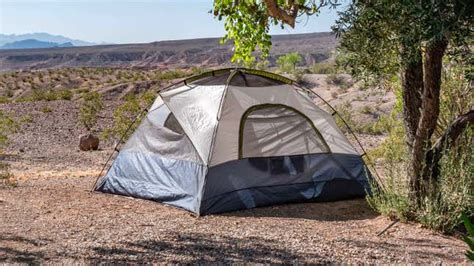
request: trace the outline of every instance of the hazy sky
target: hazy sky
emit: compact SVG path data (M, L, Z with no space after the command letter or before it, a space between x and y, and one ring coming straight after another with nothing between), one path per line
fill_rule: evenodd
M149 42L162 40L213 37L221 37L224 33L223 24L207 12L212 8L212 0L0 0L0 33L7 34L17 34L37 32L45 32L82 40L96 42L128 43ZM336 11L326 9L317 17L302 17L295 30L287 29L283 30L276 28L272 30L272 34L320 32L329 30L336 17Z

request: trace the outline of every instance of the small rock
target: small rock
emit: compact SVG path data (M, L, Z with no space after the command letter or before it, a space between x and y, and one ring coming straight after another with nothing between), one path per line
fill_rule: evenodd
M93 150L97 150L99 146L99 138L95 136L92 134L87 134L82 136L81 135L79 142L80 142L79 145L80 150L85 151Z

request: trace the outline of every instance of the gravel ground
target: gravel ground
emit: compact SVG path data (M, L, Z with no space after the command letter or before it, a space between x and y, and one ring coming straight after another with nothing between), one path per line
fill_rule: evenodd
M132 263L155 262L189 263L210 262L311 263L468 263L464 255L465 244L457 238L440 235L416 225L399 223L379 238L375 235L391 222L374 213L363 199L348 201L283 205L202 217L197 218L185 211L163 205L155 202L99 193L93 193L89 191L101 166L111 149L111 143L104 143L100 152L79 152L77 145L79 135L83 133L76 120L78 108L75 102L57 101L0 105L0 109L7 111L18 118L30 115L32 121L22 123L21 131L13 136L6 160L11 164L17 183L16 188L0 184L0 262L50 263ZM115 102L107 102L107 107L99 122L101 128L109 126ZM369 146L376 145L377 140L369 136L362 136L362 141ZM45 106L51 107L52 112L43 112Z
M363 199L348 201L283 205L202 217L194 217L188 212L149 201L98 193L89 192L93 177L50 177L33 179L20 183L16 188L0 188L0 261L37 263L50 262L68 263L75 262L87 263L150 262L194 263L201 262L317 263L466 263L463 250L467 247L458 239L437 234L416 225L399 223L380 238L376 236L390 221L374 213Z

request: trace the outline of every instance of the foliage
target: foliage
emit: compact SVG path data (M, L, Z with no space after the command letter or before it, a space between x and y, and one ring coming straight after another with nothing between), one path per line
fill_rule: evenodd
M330 63L316 63L312 65L310 69L311 73L316 74L336 74L337 72L336 67L334 64Z
M472 261L474 261L474 226L473 224L467 215L463 213L461 217L462 220L466 229L468 235L463 237L464 242L469 245L469 250L466 250L466 256Z
M53 110L52 108L48 106L45 106L41 108L41 112L45 113L49 113L53 111Z
M173 70L133 68L110 68L98 67L96 68L62 68L42 70L24 70L7 73L0 73L0 87L5 89L3 93L0 93L0 101L5 102L10 102L14 101L21 102L43 101L66 100L72 100L75 94L79 95L94 90L101 87L108 87L120 84L136 82L167 82L174 79L182 78L191 74L201 73L206 69L195 67L185 70Z
M418 218L421 223L430 228L446 232L451 232L459 223L459 218L461 213L465 213L469 216L474 216L474 131L470 130L460 139L455 148L444 152L441 162L441 177L439 181L430 183L428 189L429 193L425 197L418 212Z
M320 8L324 6L336 7L338 1L326 1L304 0L291 1L277 0L266 1L252 0L237 1L221 0L214 0L213 13L215 17L219 20L225 19L224 25L226 33L221 42L233 41L234 45L234 54L231 61L238 63L250 63L256 61L252 53L258 49L260 50L259 58L263 59L267 57L269 53L271 44L271 38L269 31L271 25L280 25L283 29L285 24L294 28L296 17L303 15L313 15L319 13ZM271 4L276 4L276 9L272 8Z
M15 178L14 180L14 176L10 171L10 165L7 163L0 161L0 184L2 183L7 185L10 186L16 186L17 184Z
M9 115L0 110L0 157L3 153L3 149L8 145L9 139L9 135L14 133L18 131L19 126L13 118ZM9 185L16 185L13 179L13 175L9 172L9 164L5 163L0 160L0 181Z
M467 130L450 151L445 150L440 163L440 179L429 184L426 189L428 192L422 200L422 204L418 206L407 203L409 193L407 176L408 176L409 155L405 143L405 129L400 117L402 110L401 89L398 80L392 82L397 98L396 104L388 121L389 125L386 127L388 135L378 147L369 152L369 156L376 159L385 177L383 182L384 190L374 187L375 194L367 198L372 207L383 214L405 220L409 219L418 221L427 227L445 232L450 232L459 224L461 212L471 216L474 214L474 130ZM441 96L442 115L446 120L440 119L439 129L441 133L448 124L452 122L458 114L473 104L473 92L465 89L470 82L461 75L453 75L453 73L463 73L463 67L455 65L444 68L443 72L444 86Z
M154 79L157 80L171 80L185 77L189 74L179 69L177 70L172 70L164 71L156 73ZM202 70L198 68L192 68L193 72L196 71L196 74L201 72Z
M453 47L465 46L467 41L471 39L473 33L471 28L473 9L469 2L464 0L436 1L418 1L412 0L402 1L385 0L381 1L354 1L345 11L339 13L339 17L333 30L340 37L340 44L337 57L338 63L348 69L353 76L363 79L381 80L391 78L399 72L400 68L421 57L418 51L421 46L428 46L444 37L450 37Z
M270 64L270 62L268 60L264 59L265 60L260 60L256 63L254 67L257 69L262 70L266 70Z
M474 108L474 95L471 82L465 74L466 72L471 66L461 63L447 63L442 73L442 93L440 97L440 115L438 119L438 126L434 136L434 138L440 137L446 127L458 116Z
M145 115L144 109L150 106L156 98L156 94L154 90L150 90L145 92L140 95L131 94L127 96L124 103L115 110L114 115L114 119L113 126L103 132L103 137L107 139L113 138L118 139L122 138L125 140L129 138L130 136L136 129Z
M73 95L71 91L66 89L58 90L51 90L33 89L30 96L28 96L17 99L17 102L24 102L45 101L67 100L71 100Z
M276 62L280 70L280 71L288 73L295 73L296 71L296 66L302 59L301 55L297 52L291 52L293 53L288 53L285 55L279 57Z
M15 122L11 116L5 113L1 110L0 111L0 153L1 155L3 149L5 148L8 143L8 136L18 131L19 127L19 125Z
M8 97L2 96L0 96L0 104L10 103L11 101Z
M82 102L80 107L79 116L79 122L89 131L96 125L99 112L103 109L104 106L102 100L102 96L97 92L89 92L83 96Z
M400 119L397 118L395 113L391 113L390 115L381 115L373 122L366 121L362 122L353 120L354 112L349 102L345 102L334 107L336 111L337 111L339 115L335 116L335 121L339 128L340 128L347 133L347 127L348 125L355 133L362 134L366 134L375 135L386 134L392 128L394 123L400 123ZM346 126L343 120L348 124Z
M336 74L330 74L326 76L326 81L328 84L332 84L339 87L344 90L345 90L352 86L352 85L345 76Z

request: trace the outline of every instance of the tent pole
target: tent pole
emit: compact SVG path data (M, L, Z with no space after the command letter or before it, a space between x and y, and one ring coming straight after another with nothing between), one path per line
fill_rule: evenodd
M397 219L395 220L391 223L384 229L375 236L379 236L378 237L380 236L393 226L400 221L398 220L400 219Z

